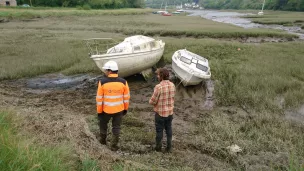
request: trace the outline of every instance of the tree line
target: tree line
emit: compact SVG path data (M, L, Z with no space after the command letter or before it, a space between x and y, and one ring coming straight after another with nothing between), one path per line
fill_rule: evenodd
M217 9L261 9L264 0L200 0L200 5L204 7L204 8ZM275 10L279 10L298 11L304 11L304 0L265 0L265 4L264 9Z
M85 5L95 9L101 9L106 8L104 9L124 8L143 8L145 4L143 0L17 0L17 4L28 4L32 6L37 6L56 7L70 7L85 6Z

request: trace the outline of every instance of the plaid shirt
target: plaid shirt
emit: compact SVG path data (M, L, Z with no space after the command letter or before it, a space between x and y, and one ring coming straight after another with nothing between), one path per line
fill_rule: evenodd
M155 86L153 95L149 101L150 104L154 105L154 111L158 113L160 116L164 117L168 117L169 115L173 115L174 102L175 90L175 85L171 82L168 80L164 80Z

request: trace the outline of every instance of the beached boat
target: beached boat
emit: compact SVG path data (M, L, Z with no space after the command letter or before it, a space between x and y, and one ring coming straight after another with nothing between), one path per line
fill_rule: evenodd
M160 14L163 16L171 16L172 14L168 12L164 12Z
M182 12L186 12L182 9L178 9L180 10L176 10L176 11L181 13Z
M207 59L203 57L186 50L187 49L183 49L175 52L172 57L172 67L173 71L175 74L181 81L184 86L195 85L199 84L200 83L205 79L210 79L211 75L209 64Z
M119 69L119 76L124 77L139 73L146 70L151 68L159 61L162 56L164 51L165 43L161 40L156 40L150 37L139 35L129 37L125 38L123 42L119 43L105 51L99 51L97 47L101 45L93 42L100 41L108 41L114 39L108 38L102 38L88 39L86 40L88 48L90 49L90 58L94 60L99 69L104 72L102 68L105 63L110 60L113 60L117 62Z

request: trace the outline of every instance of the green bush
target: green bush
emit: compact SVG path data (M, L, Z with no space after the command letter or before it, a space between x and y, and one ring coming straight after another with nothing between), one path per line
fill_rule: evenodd
M88 4L84 4L83 7L84 10L91 10L91 6Z

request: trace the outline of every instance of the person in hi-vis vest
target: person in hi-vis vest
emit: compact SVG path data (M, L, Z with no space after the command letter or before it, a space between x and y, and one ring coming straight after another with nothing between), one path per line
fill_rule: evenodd
M103 68L105 72L106 77L103 78L98 81L98 87L96 99L100 130L100 137L101 135L100 143L106 145L107 139L107 135L108 123L112 117L112 137L111 150L115 151L118 150L118 146L120 131L121 127L122 117L127 114L127 112L129 105L130 93L127 81L125 79L118 77L118 64L114 61L109 61L104 64Z

